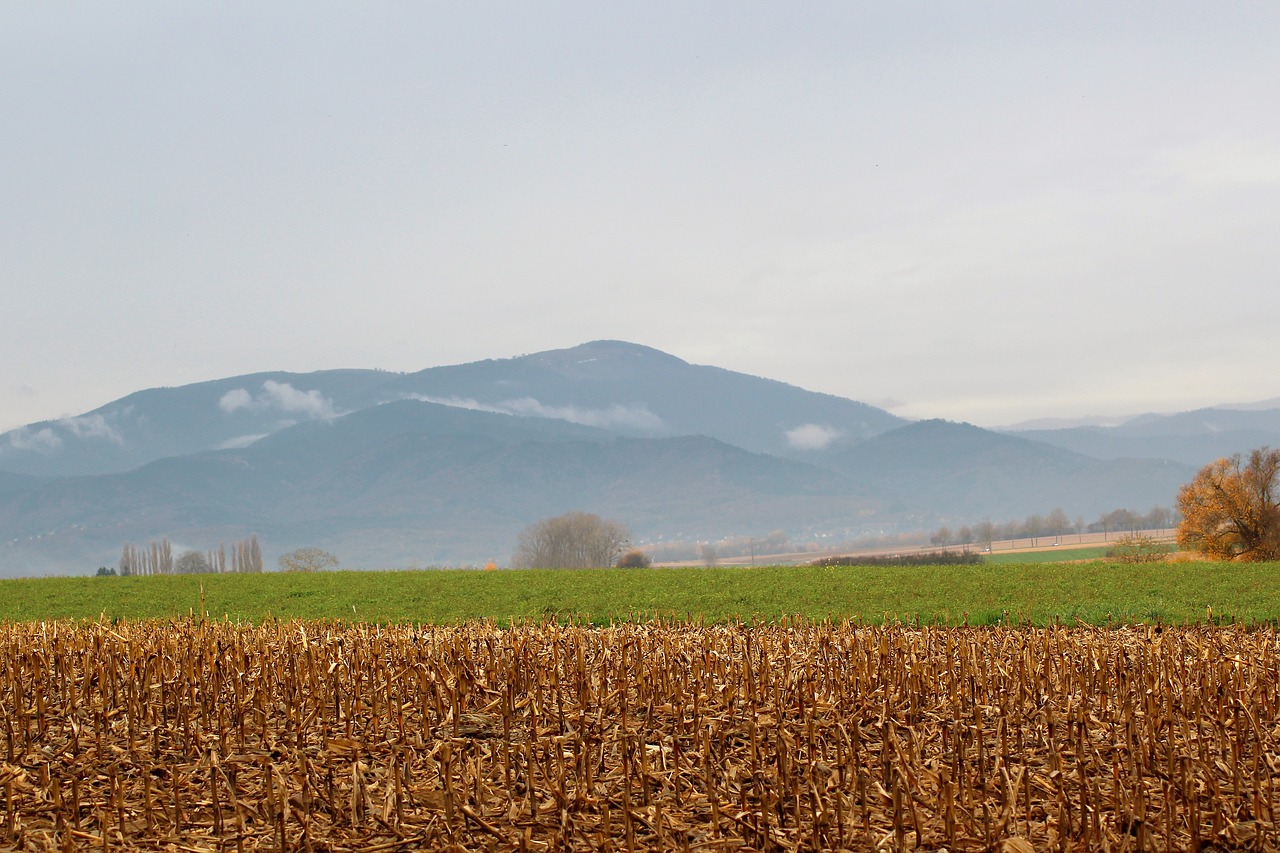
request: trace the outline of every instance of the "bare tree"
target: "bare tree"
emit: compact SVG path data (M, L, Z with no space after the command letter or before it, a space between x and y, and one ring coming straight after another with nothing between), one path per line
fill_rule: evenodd
M282 572L317 572L336 567L339 562L335 556L319 548L313 547L300 548L280 556L277 564Z
M1059 507L1052 510L1048 517L1045 520L1049 532L1059 539L1068 532L1071 527L1071 520L1063 508Z
M1153 529L1163 529L1171 526L1173 518L1173 512L1171 508L1163 506L1154 506L1148 514L1146 522L1148 526Z
M984 549L989 552L992 549L995 532L995 526L989 519L985 519L974 528L974 534L979 544L983 545Z
M182 553L178 558L175 564L175 570L177 574L198 574L211 573L213 569L204 554L193 550L189 550Z
M628 545L630 533L623 525L586 512L570 512L563 515L534 523L521 531L511 565L516 568L575 568L610 567Z
M167 539L163 539L158 542L152 541L150 545L152 574L170 575L174 573L174 565L171 545Z
M119 564L119 575L126 576L141 574L141 567L137 547L130 543L126 543L122 548L122 552Z
M174 567L171 544L166 538L159 541L152 541L145 550L131 544L124 545L118 571L122 576L141 575L173 574Z
M256 535L252 535L249 539L239 541L232 546L232 564L231 571L237 573L259 573L263 570L260 546Z

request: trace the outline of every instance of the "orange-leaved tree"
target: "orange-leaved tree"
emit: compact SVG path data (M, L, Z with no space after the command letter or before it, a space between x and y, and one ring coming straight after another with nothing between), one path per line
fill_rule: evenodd
M1220 459L1202 468L1191 481L1180 490L1177 502L1182 519L1177 534L1180 547L1197 550L1213 559L1260 561L1280 559L1280 451L1265 447L1251 452L1246 463L1240 455Z

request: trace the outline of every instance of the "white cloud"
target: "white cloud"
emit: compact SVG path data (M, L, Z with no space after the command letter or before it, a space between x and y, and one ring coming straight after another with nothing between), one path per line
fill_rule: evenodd
M108 423L105 417L101 413L76 417L63 418L56 422L76 437L85 438L94 438L103 437L119 445L124 445L124 440L120 433Z
M267 437L268 433L237 436L215 445L213 449L217 450L234 449L239 449L247 447L262 438Z
M289 384L268 380L263 383L261 393L255 398L245 389L239 388L226 392L219 400L219 408L225 413L230 414L241 409L259 409L298 413L314 418L325 419L335 417L337 413L330 400L317 390L301 391Z
M92 439L103 438L123 447L125 442L122 435L101 412L89 415L59 418L50 425L35 429L30 426L24 426L7 433L7 446L16 450L47 452L60 448L67 436L79 439ZM123 414L128 414L130 409L125 409Z
M446 397L436 397L428 395L414 394L409 394L401 398L424 402L428 402L451 407L502 414L511 414L497 405L482 403L472 398Z
M246 389L238 388L224 394L219 402L219 407L224 412L229 414L239 409L252 407L254 402L252 397Z
M258 397L261 402L265 398L267 404L286 412L296 412L308 415L314 418L332 418L335 414L331 401L317 390L299 391L287 383L278 383L268 379L263 385L263 394Z
M443 398L411 394L409 398L460 408L525 417L537 417L561 420L577 424L607 429L620 428L649 432L659 432L667 429L662 419L642 404L621 405L615 404L607 408L597 409L574 406L548 406L531 397L511 399L495 403L483 403L474 399L453 397Z
M48 426L35 431L23 426L8 433L8 442L11 447L18 450L30 450L45 452L55 449L62 444L62 439L51 430Z
M505 401L499 405L511 414L563 420L578 424L603 428L623 428L654 432L663 430L665 426L660 418L641 404L624 405L616 404L604 409L593 409L574 406L548 406L528 397Z
M824 449L837 439L845 435L842 431L827 425L808 423L786 431L785 435L788 443L795 450L820 450Z

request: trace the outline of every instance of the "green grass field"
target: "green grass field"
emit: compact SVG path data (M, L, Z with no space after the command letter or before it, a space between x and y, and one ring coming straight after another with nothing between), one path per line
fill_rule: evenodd
M800 616L816 619L848 617L874 623L889 619L949 623L992 624L1006 617L1043 624L1055 620L1101 624L1130 621L1198 622L1209 616L1250 622L1280 620L1280 563L1246 564L1198 563L1145 564L1019 562L947 567L790 567L655 569L651 570L338 572L310 575L286 574L0 580L0 620L170 618L205 611L211 618L256 621L275 617L390 623L455 623L472 620L588 619L596 623L659 616L712 621Z

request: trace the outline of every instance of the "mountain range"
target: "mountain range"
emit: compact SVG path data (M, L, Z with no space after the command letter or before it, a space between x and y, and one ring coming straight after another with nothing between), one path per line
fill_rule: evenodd
M335 553L346 566L368 568L505 562L521 527L549 515L580 508L622 521L640 543L761 535L781 528L796 542L819 537L837 540L983 519L1002 520L1062 507L1073 517L1172 504L1178 487L1201 465L1219 456L1280 442L1280 409L1210 409L1176 415L1138 417L1114 427L1089 426L997 432L939 420L910 422L871 405L681 359L638 344L600 340L571 348L406 373L361 370L255 374L135 393L79 416L34 423L0 435L0 576L88 572L116 562L122 545L166 537L178 548L206 549L256 533L268 558L296 547L314 545Z

